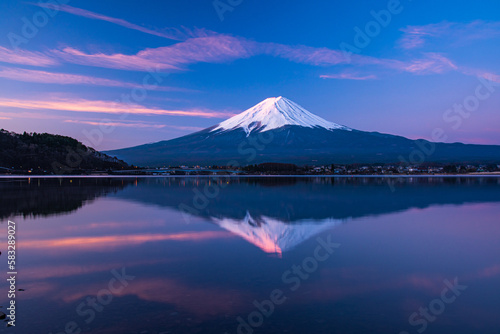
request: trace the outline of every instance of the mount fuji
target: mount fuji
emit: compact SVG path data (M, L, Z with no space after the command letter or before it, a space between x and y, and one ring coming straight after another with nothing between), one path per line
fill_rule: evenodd
M218 124L198 132L175 139L123 149L104 152L135 165L154 167L181 165L246 165L267 162L293 163L302 165L365 163L396 163L411 159L412 155L417 162L464 163L500 163L500 146L490 145L477 145L457 143L434 143L424 140L412 140L404 137L374 132L361 131L328 121L308 111L299 105L284 97L277 97L267 99L247 110Z
M262 132L280 128L286 126L298 126L308 128L322 128L328 130L340 129L351 131L351 129L341 125L327 121L311 113L297 104L281 96L276 98L269 98L242 113L231 118L219 124L211 132L243 129L248 136L253 132Z
M329 218L321 220L306 219L297 221L293 224L287 223L278 219L264 216L256 217L252 217L248 211L245 218L241 220L226 218L212 218L212 221L221 227L239 236L258 247L267 253L273 253L281 256L283 252L291 250L303 242L324 231L329 230L340 225L349 220L344 220Z

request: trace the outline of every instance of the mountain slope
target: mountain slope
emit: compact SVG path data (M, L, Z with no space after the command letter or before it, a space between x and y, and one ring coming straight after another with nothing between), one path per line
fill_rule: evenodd
M135 164L146 166L169 166L186 164L213 165L237 164L241 165L256 164L264 162L279 162L301 164L398 163L401 159L410 160L410 156L427 162L494 163L500 162L500 146L488 145L467 145L458 143L452 144L437 143L433 145L423 140L417 141L394 135L360 131L327 121L309 112L287 99L281 97L267 99L246 111L210 128L182 137L171 140L124 149L106 152ZM421 148L433 146L432 152Z

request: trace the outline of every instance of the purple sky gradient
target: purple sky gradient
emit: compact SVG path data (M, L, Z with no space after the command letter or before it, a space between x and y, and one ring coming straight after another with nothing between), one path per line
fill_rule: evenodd
M370 1L305 4L300 1L257 1L216 9L211 1L150 1L147 6L138 1L112 1L101 2L74 0L59 6L5 0L0 6L6 18L0 24L0 128L18 132L47 132L72 136L100 150L114 149L178 137L216 124L272 96L285 96L325 119L357 129L402 135L411 138L431 139L434 128L443 129L447 142L458 142L500 145L500 62L500 23L495 15L500 9L498 1L483 1L480 6L464 0L444 1L434 4L394 0L374 3ZM104 136L97 144L88 135L98 131Z

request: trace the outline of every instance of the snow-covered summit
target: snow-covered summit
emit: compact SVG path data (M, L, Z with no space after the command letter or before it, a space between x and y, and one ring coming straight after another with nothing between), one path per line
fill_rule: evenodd
M240 128L244 129L247 135L254 131L262 132L282 127L288 125L294 125L311 128L315 128L319 127L329 130L339 129L351 131L350 128L328 121L311 113L299 105L290 100L280 96L280 97L269 98L263 101L251 108L219 124L211 131L225 131Z
M241 220L226 218L218 218L212 217L212 220L221 227L243 238L249 242L255 245L267 253L274 253L280 255L284 252L289 251L306 240L324 231L338 226L349 219L337 219L331 218L319 220L308 219L296 221L292 223L287 223L278 219L264 216L252 217L248 211L245 218Z

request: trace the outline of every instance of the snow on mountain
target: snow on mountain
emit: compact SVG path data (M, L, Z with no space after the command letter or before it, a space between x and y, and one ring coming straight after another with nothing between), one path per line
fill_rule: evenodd
M253 218L248 211L243 220L237 220L226 218L211 218L215 223L221 227L243 238L249 242L255 245L267 253L273 253L281 256L282 252L290 250L310 238L324 231L342 224L345 220L336 219L312 220L301 220L290 223L286 223L277 219L264 216Z
M351 131L352 129L326 120L311 113L299 105L290 100L280 96L276 98L269 98L249 109L219 124L210 132L219 131L225 131L239 128L243 128L247 135L254 131L262 132L282 127L288 125L294 125L311 128L315 128L320 127L328 130L339 129Z

